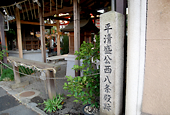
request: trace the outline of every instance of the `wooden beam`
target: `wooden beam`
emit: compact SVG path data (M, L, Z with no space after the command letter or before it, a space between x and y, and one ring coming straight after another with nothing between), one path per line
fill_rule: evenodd
M32 19L33 21L33 16L31 3L30 0L29 1L29 5L31 10ZM36 17L35 16L35 18L36 18Z
M45 63L38 61L31 60L19 58L17 57L10 56L6 58L11 61L15 61L17 63L22 63L28 65L34 65L38 68L43 69L47 69L48 67L48 70L53 71L55 69L57 71L59 71L61 69L59 64L57 65L58 64Z
M22 43L21 30L20 16L19 10L20 9L16 8L16 15L15 13L17 27L17 38L18 42L19 56L21 58L23 58L23 52L22 47Z
M24 12L25 14L25 12L34 10L34 8L30 7L28 8L26 9L28 10L24 9L19 12L22 13ZM38 10L38 6L34 6L36 10L37 8ZM33 4L31 3L31 5L35 5Z
M50 1L52 2L52 6L55 6L55 4L54 0Z
M74 54L75 52L75 51L79 51L80 45L80 8L77 0L73 0L73 6L74 10L73 8L74 18ZM75 60L75 65L79 65L80 67L80 60ZM79 76L80 74L80 70L79 72L75 72L75 76Z
M50 78L48 79L46 79L47 84L48 92L50 99L51 99L56 96L56 92L55 88L54 79L49 79L52 78L54 78L54 70L56 70L56 72L60 70L60 68L61 70L60 65L45 63L37 61L30 60L18 58L19 57L14 57L10 56L9 58L8 56L8 60L13 61L17 63L21 63L29 66L35 65L34 66L40 69L45 69L46 71L47 78ZM18 67L15 67L14 63L12 64L13 66L15 81L16 83L20 83L21 82L20 80L20 76L18 72L15 71L18 71Z
M60 36L59 31L60 33L60 27L59 20L56 21L57 29L57 34L58 32L57 39L57 55L61 55L60 52Z
M40 25L40 23L36 22L25 21L21 20L21 24L25 24L36 25ZM44 26L56 26L56 24L44 24Z
M23 7L22 10L23 20L25 20L25 17Z
M43 18L44 16L44 6L45 8L44 4L44 0L42 0L43 10Z
M66 17L70 17L68 16L63 17L65 16L58 17L50 16L46 18L43 19L47 19L48 18L53 20L54 19L59 20L72 21L71 19L65 18Z
M0 31L1 45L3 45L1 46L3 50L4 49L6 48L2 47L2 46L6 46L5 45L5 41L4 28L4 18L2 14L0 12ZM6 63L7 63L7 57L3 57L3 62Z
M52 5L51 0L50 1L50 14L52 10Z
M27 14L27 17L29 21L29 16L27 8L25 1L24 3Z
M35 6L33 3L34 15L36 19L36 17Z
M40 10L39 14L40 24L40 28L41 42L41 49L43 62L46 63L46 53L45 40L45 30L44 21L42 9L40 7L39 11Z
M73 7L64 7L61 9L56 10L58 11L52 11L51 13L49 12L50 13L45 13L44 16L45 17L51 16L55 14L64 13L72 12L73 11Z

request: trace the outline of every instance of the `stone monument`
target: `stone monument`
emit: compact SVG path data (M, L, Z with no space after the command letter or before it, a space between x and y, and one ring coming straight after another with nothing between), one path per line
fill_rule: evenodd
M123 91L123 82L124 62L124 15L116 12L115 11L112 11L105 13L100 16L100 115L122 115L122 109Z

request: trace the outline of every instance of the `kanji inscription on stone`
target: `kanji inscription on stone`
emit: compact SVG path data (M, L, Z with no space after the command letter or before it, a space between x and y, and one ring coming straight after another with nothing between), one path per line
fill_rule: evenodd
M106 13L105 13L100 16L100 114L103 115L120 115L121 113L122 91L123 91L122 87L123 77L123 59L124 53L123 55L124 47L123 49L124 41L124 16L121 14L111 11Z

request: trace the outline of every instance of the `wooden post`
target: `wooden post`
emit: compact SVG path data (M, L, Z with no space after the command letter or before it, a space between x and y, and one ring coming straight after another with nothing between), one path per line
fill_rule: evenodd
M52 99L54 97L56 97L56 93L55 86L54 79L48 79L49 78L54 78L53 73L52 71L48 70L47 72L47 80L46 80L48 92L49 98Z
M74 32L70 32L69 35L69 54L74 55Z
M15 13L16 17L17 31L17 37L18 43L19 57L22 58L23 58L23 52L22 47L22 43L21 30L20 16L19 10L20 9L16 8L16 15Z
M5 33L5 43L6 49L8 52L7 40L6 31ZM5 54L8 56L8 53Z
M4 29L4 18L2 14L0 12L0 31L1 45L4 46L5 46L5 42ZM7 63L7 57L3 57L4 64L5 63ZM4 47L1 48L4 49Z
M87 42L87 35L85 31L84 34L84 41Z
M73 6L74 20L74 54L75 52L75 51L79 51L80 45L80 8L77 0L73 0ZM79 65L80 67L80 60L75 60L75 65ZM80 74L80 70L79 72L75 72L75 76L79 76Z
M57 37L57 55L61 55L60 52L60 27L59 20L56 21L57 27L57 34L58 32Z
M91 35L91 34L88 35L89 41L90 44L92 40Z
M45 40L45 31L44 22L43 13L40 7L39 20L40 18L40 28L41 42L41 49L43 62L46 63L46 53Z
M15 71L19 71L19 68L17 67L13 64L13 69L15 82L16 84L21 83L20 76L21 75L17 72Z

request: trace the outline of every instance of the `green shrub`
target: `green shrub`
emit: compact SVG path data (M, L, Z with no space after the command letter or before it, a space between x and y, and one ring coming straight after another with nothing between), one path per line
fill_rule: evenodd
M100 74L99 76L100 70L96 68L95 68L93 63L92 62L92 57L94 61L95 60L100 60L100 52L99 54L100 48L100 39L98 35L96 38L96 42L95 44L89 43L87 43L84 41L80 48L80 52L76 51L77 58L75 59L79 60L83 59L83 63L82 66L74 65L74 67L73 69L77 71L79 70L83 71L83 75L82 77L78 76L73 78L72 76L66 76L67 78L68 83L65 83L63 87L63 89L67 90L72 94L66 95L72 97L73 96L77 99L73 101L76 102L83 102L83 104L90 104L98 108L99 104L100 85Z
M8 52L6 49L6 46L0 45L0 60L3 61L3 57L6 57Z
M4 69L3 67L1 77L0 76L0 81L13 81L14 79L14 75L13 70L12 70L8 68Z

